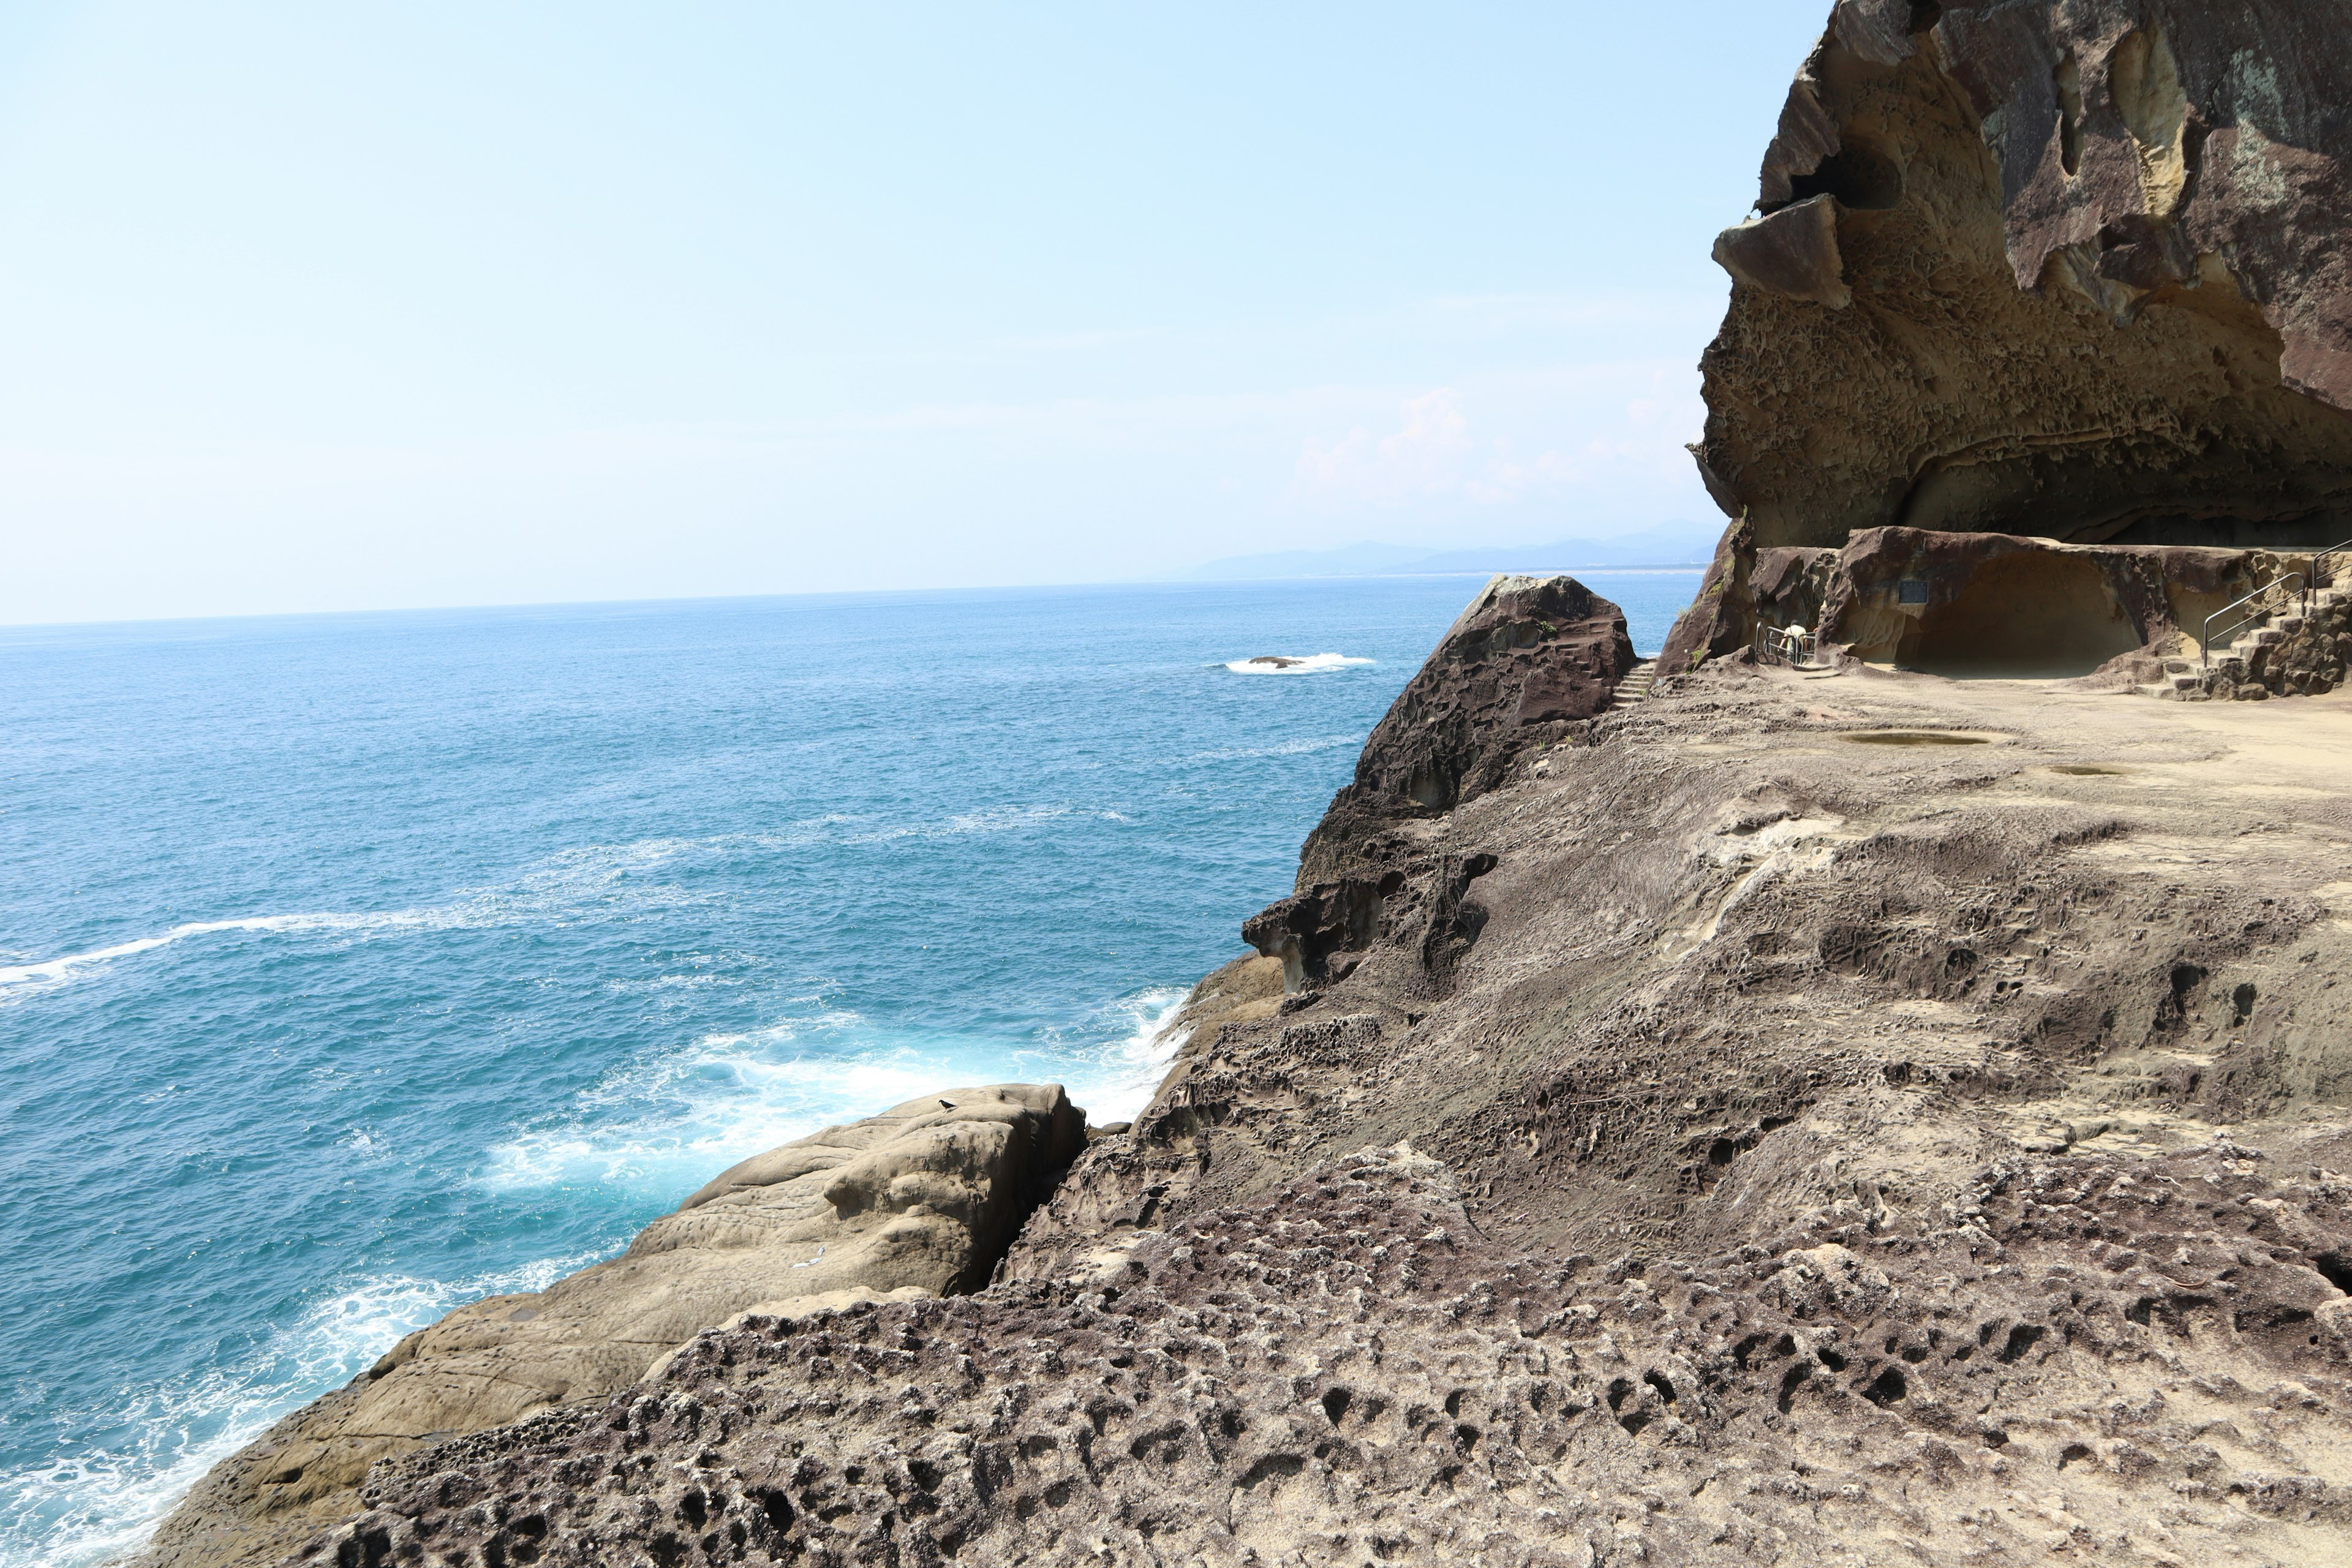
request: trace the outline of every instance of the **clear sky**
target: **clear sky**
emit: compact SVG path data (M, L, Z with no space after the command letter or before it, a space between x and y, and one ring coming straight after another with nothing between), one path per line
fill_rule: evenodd
M1112 579L1171 572L1222 555L1375 540L1441 547L1602 536L1659 521L1713 517L1683 448L1701 422L1695 363L1727 293L1708 246L1753 200L1756 163L1828 3L1168 5L398 4L11 0L0 31L0 621L31 621Z

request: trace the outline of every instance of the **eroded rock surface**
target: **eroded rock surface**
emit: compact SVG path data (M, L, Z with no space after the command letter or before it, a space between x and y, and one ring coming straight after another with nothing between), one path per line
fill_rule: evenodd
M2321 1272L2346 1268L2352 1184L2280 1172L2227 1144L2146 1163L2090 1155L2003 1161L1907 1235L1879 1235L1864 1215L1820 1211L1731 1252L1682 1261L1520 1257L1480 1232L1438 1163L1403 1149L1350 1155L1263 1200L1190 1219L1096 1275L793 1321L758 1317L698 1338L654 1381L612 1401L448 1446L377 1472L366 1514L312 1546L300 1562L978 1563L1937 1562L2061 1550L2142 1561L2209 1561L2215 1547L2279 1562L2342 1540L2352 1505L2317 1472L2339 1469L2348 1300Z
M1761 550L1842 546L1856 531L1885 526L2039 535L2063 542L2284 548L2325 545L2352 535L2352 11L2337 0L2093 0L2084 4L1844 0L1797 79L1760 173L1759 219L1727 231L1717 253L1736 281L1725 323L1703 359L1709 418L1696 453L1711 490L1736 523L1709 584L1731 584ZM1676 634L1663 668L1742 647L1751 625L1708 604Z
M2117 1563L2334 1563L2352 1552L2352 1044L2335 1000L2352 981L2352 698L2168 709L2062 686L1712 667L1516 761L1475 799L1327 842L1343 874L1414 868L1346 973L1275 999L1267 959L1225 972L1167 1085L1129 1131L1094 1142L979 1294L774 1315L704 1334L638 1387L379 1468L364 1517L320 1540L311 1561L761 1563L1977 1563L2061 1550Z
M782 1146L734 1166L638 1236L625 1253L534 1293L485 1298L405 1338L361 1379L286 1418L260 1440L221 1464L161 1529L144 1561L156 1568L269 1562L357 1505L355 1489L373 1462L462 1434L506 1425L547 1407L599 1399L644 1377L659 1360L701 1330L748 1311L772 1313L969 1289L984 1283L1019 1226L1084 1144L1084 1117L1057 1086L1009 1085L945 1090Z
M1432 817L1493 787L1528 750L1555 742L1609 707L1616 687L1636 661L1621 608L1569 577L1500 576L1489 581L1454 624L1369 739L1349 784L1341 790L1303 851L1297 890L1304 895L1329 878L1324 847L1388 822Z

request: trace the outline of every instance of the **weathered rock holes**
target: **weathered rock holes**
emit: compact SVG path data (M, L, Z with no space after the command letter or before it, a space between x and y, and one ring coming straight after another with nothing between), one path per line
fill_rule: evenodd
M1783 1415L1790 1414L1796 1394L1811 1375L1811 1368L1809 1363L1799 1362L1783 1372L1776 1401L1777 1409Z
M1650 1422L1651 1415L1637 1403L1630 1408L1626 1407L1635 1395L1637 1385L1627 1378L1613 1378L1605 1389L1605 1396L1611 1411L1626 1432L1636 1436Z
M1907 1397L1907 1383L1901 1369L1889 1367L1882 1371L1863 1391L1864 1398L1884 1409Z
M2002 1363L2014 1363L2033 1348L2044 1336L2047 1331L2040 1325L2019 1324L2010 1330L1998 1358Z
M1335 1426L1339 1426L1348 1411L1352 1399L1350 1392L1344 1388L1336 1387L1328 1391L1322 1395L1320 1403L1328 1419Z
M2081 1443L2074 1443L2063 1446L2056 1460L2056 1467L2062 1470L2070 1465L2090 1459L2093 1456L2090 1447Z
M1643 1380L1654 1389L1664 1404L1673 1405L1676 1400L1676 1391L1671 1381L1664 1373L1654 1371L1644 1372Z
M677 1512L691 1528L698 1531L704 1528L709 1517L708 1498L700 1489L690 1489L681 1496L677 1505Z
M2168 977L2168 993L2159 1002L2154 1022L2155 1028L2161 1030L2178 1029L2186 1024L2189 1016L2194 994L2207 977L2207 971L2193 963L2181 963L2172 965Z
M2313 1268L2338 1290L2352 1295L2352 1254L2331 1251L2314 1256L2310 1260Z
M1181 1426L1167 1426L1136 1437L1129 1445L1130 1457L1139 1461L1156 1458L1163 1464L1174 1464L1181 1456L1186 1433Z
M2251 1016L2257 996L2257 989L2252 983L2242 983L2233 989L2231 996L2233 1027L2244 1024Z
M1303 1470L1305 1462L1302 1458L1293 1455L1269 1455L1258 1460L1244 1474L1239 1482L1240 1490L1249 1491L1270 1481L1277 1481L1297 1476Z
M768 1489L754 1494L754 1500L773 1531L781 1533L791 1530L794 1520L794 1510L788 1496L780 1489Z
M1901 202L1905 183L1900 166L1883 151L1842 132L1842 151L1823 160L1811 174L1791 175L1792 204L1827 194L1848 210L1874 211L1892 209Z

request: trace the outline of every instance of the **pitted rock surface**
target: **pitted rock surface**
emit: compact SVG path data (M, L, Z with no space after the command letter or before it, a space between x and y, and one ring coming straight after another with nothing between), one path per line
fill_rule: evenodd
M2251 1152L2226 1143L2147 1163L2095 1156L2005 1161L1913 1235L1866 1213L1824 1211L1731 1253L1687 1262L1519 1258L1478 1232L1438 1164L1406 1149L1360 1152L1256 1203L1186 1222L1097 1276L793 1319L758 1317L698 1337L656 1379L611 1401L453 1443L378 1470L365 1513L297 1560L359 1563L1478 1563L1971 1562L2071 1551L2116 1562L2326 1561L2352 1543L2352 1495L2342 1489L2349 1300L2319 1271L2345 1268L2352 1184L2271 1169Z
M696 1331L744 1312L968 1289L984 1282L1021 1224L1084 1144L1084 1119L1057 1085L942 1089L877 1116L795 1141L736 1165L640 1234L623 1256L578 1272L537 1293L491 1297L465 1306L403 1340L359 1380L296 1413L216 1468L160 1530L145 1561L179 1567L271 1560L357 1505L355 1489L373 1462L429 1443L515 1421L548 1406L601 1398L635 1382Z

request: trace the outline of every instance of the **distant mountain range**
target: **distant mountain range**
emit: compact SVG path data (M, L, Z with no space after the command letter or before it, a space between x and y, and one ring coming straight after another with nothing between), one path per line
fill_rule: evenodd
M1589 569L1706 565L1710 562L1722 525L1674 521L1609 538L1569 540L1533 545L1507 545L1433 552L1427 548L1366 542L1322 551L1287 551L1219 559L1177 575L1185 580L1213 581L1289 578L1440 574L1543 574Z

